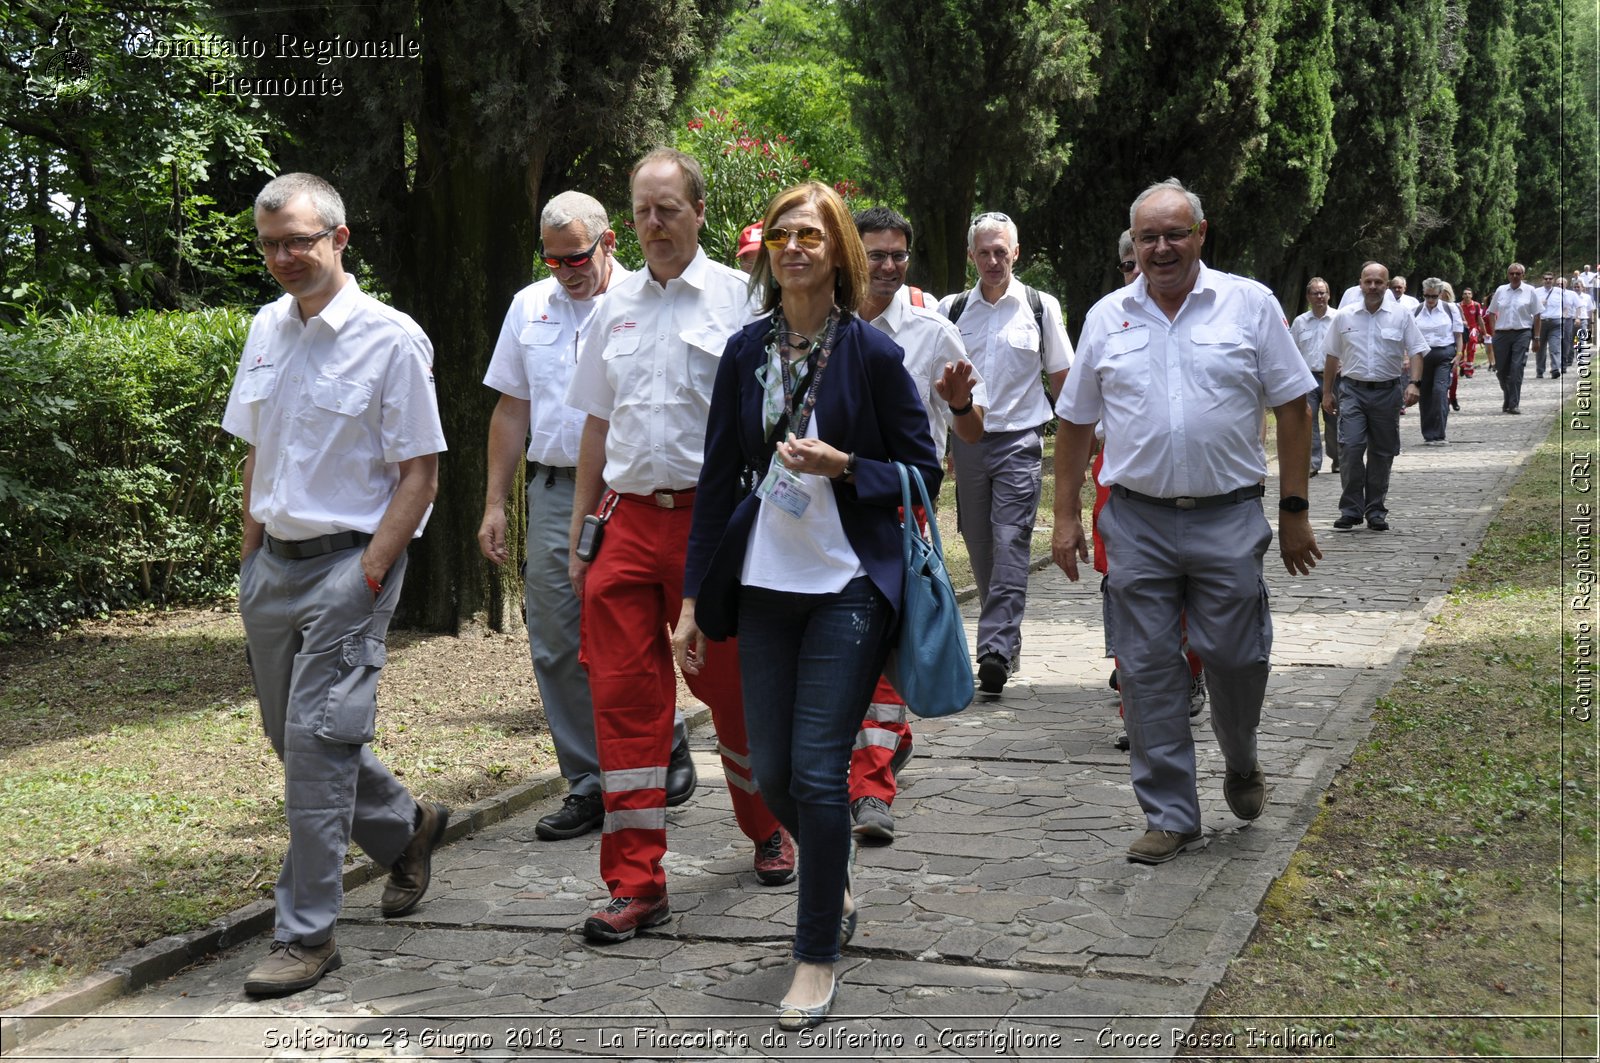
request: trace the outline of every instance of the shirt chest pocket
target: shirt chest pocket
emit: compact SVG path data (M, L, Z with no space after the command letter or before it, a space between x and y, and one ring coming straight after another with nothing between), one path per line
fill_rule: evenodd
M1039 331L1033 324L1028 324L1014 326L1007 330L1006 341L1015 351L1037 355L1041 348L1041 337Z
M1192 327L1190 338L1195 357L1194 372L1197 383L1202 387L1214 390L1256 386L1256 351L1246 344L1243 331L1235 325L1213 326L1197 326Z
M1404 329L1399 326L1384 326L1379 329L1379 335L1382 340L1386 342L1398 342L1402 340L1404 336Z
M245 404L259 403L272 395L276 388L278 377L277 369L270 365L261 365L248 370L240 381L237 394L238 401Z
M372 386L364 382L341 377L318 376L312 381L311 392L312 403L321 410L350 417L357 417L364 413L370 404L372 396Z
M686 382L689 389L709 400L712 391L721 354L726 344L726 336L719 330L703 328L684 332L680 336L686 347Z
M1098 374L1103 393L1112 398L1140 398L1147 392L1150 373L1149 329L1135 328L1107 337L1103 364Z
M531 321L524 325L519 337L529 382L536 386L549 383L562 376L562 360L567 352L559 342L563 331L559 322Z

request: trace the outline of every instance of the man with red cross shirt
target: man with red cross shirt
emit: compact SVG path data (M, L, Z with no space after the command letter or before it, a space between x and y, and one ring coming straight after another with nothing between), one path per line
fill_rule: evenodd
M585 921L584 935L595 942L621 942L670 918L662 860L666 847L666 786L676 694L670 632L678 620L686 551L713 381L727 339L752 319L746 276L709 260L697 243L705 212L705 181L697 160L671 148L648 152L631 171L634 224L647 267L614 285L579 345L578 363L567 396L568 405L588 414L580 441L571 535L571 580L582 601L580 653L590 678L605 811L600 861L612 901ZM711 708L737 825L756 847L755 870L762 884L780 885L794 878L793 845L762 800L750 772L736 642L708 643L699 673L685 677L691 691ZM584 561L584 517L608 513L598 548Z

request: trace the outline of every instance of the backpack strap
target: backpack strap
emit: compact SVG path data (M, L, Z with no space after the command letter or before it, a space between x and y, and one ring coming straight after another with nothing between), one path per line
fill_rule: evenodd
M958 322L968 302L972 290L968 290L962 292L956 297L949 310L948 317L952 324Z

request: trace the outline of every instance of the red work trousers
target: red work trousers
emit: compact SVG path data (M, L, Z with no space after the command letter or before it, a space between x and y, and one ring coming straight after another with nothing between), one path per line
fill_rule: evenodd
M912 737L905 704L888 680L880 676L865 718L856 738L852 753L849 784L849 797L852 803L865 797L876 797L892 805L897 790L895 777L890 765L895 754L902 746L910 748Z
M667 509L627 499L619 500L606 527L602 546L585 579L579 656L589 674L605 812L600 858L602 875L613 897L660 897L667 892L661 861L666 848L665 780L671 751L676 684L670 634L682 608L682 581L692 510L687 498L679 498L679 508ZM736 643L709 643L701 674L685 678L692 693L710 707L738 827L754 842L766 840L780 827L763 802L750 773Z

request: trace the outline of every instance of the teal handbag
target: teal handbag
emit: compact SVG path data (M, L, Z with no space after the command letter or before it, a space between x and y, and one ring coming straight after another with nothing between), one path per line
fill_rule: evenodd
M974 698L974 680L965 632L956 597L943 561L942 542L923 479L917 469L895 461L902 488L904 585L896 644L890 653L884 673L911 711L923 718L951 715L969 706ZM918 530L911 490L913 479L924 512L928 517L929 539Z

